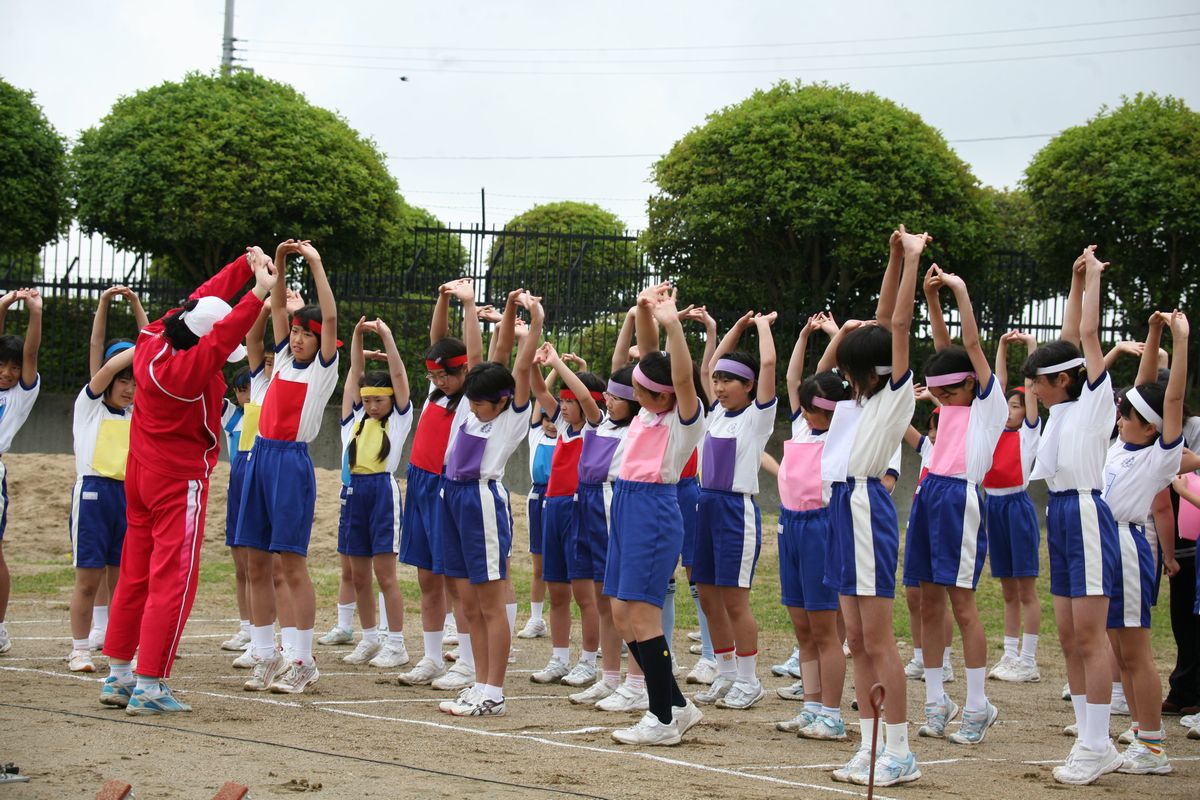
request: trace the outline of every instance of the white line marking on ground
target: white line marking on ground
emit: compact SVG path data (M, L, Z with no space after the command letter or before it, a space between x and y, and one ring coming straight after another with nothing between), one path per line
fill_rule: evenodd
M392 703L401 704L435 703L450 699L449 695L442 697L420 698L400 698L380 699L346 700L313 701L310 705L316 706L339 705L359 705ZM561 699L556 695L535 695L533 696L505 696L505 701L530 700L548 700Z
M594 726L571 730L553 731L547 732L547 735L563 735L586 734L602 732L612 730L612 728Z
M23 667L14 667L0 666L0 670L15 672L37 673L54 677L58 677L87 682L102 682L103 678L97 677L87 677L87 675L77 674L66 672L59 672L48 670Z
M180 694L187 694L234 700L280 706L299 708L305 707L308 704L290 701L276 700L263 697L232 695L195 690L175 690Z

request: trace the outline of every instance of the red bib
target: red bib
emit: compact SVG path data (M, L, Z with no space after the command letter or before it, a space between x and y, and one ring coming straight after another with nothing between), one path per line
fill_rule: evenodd
M982 484L985 488L1002 489L1023 486L1024 480L1021 452L1020 430L1004 430L1001 435L993 455L992 467L985 476Z
M453 421L456 413L432 401L427 401L420 415L414 437L410 458L410 463L414 466L436 475L442 472ZM466 402L464 397L460 402Z
M551 472L545 495L547 497L567 496L574 495L577 490L579 482L579 472L578 465L582 451L583 439L582 435L577 436L570 439L565 439L560 435L554 450L551 467Z
M697 476L698 454L698 450L694 450L682 470L680 475L680 479L692 478Z
M265 438L281 441L296 441L308 387L307 383L292 381L277 376L269 385L262 404L259 423L259 434Z

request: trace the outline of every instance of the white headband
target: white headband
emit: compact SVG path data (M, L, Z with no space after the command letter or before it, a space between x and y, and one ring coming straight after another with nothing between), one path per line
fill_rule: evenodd
M1163 418L1155 412L1141 395L1136 388L1132 388L1127 391L1125 396L1131 404L1146 421L1154 425L1157 430L1161 433L1163 428Z
M892 365L881 365L874 367L874 370L877 375L890 375L893 371Z
M1076 357L1060 363L1040 368L1037 371L1037 375L1045 375L1057 373L1084 365L1086 362L1083 357Z

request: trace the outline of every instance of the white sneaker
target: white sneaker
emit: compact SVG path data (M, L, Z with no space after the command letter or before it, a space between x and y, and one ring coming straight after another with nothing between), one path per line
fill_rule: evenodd
M289 668L270 685L271 692L278 693L300 694L309 686L317 682L320 674L315 659L308 664L298 661L293 661Z
M1071 701L1071 695L1069 683L1064 684L1061 695L1062 700L1067 701Z
M991 679L1003 680L1007 680L1003 675L1016 663L1017 659L1013 659L1009 655L1005 654L997 664L988 672L987 677Z
M0 631L0 654L6 653L10 651L12 646L12 642L9 634L5 631Z
M425 655L416 665L413 669L398 676L397 680L399 684L412 686L419 685L428 685L446 674L446 667Z
M275 681L288 667L289 663L280 650L275 650L270 657L257 660L254 666L254 671L250 679L244 683L244 689L248 691L268 691Z
M673 706L672 711L673 718L679 730L680 736L684 735L692 728L702 720L703 714L691 700L686 700L685 706L681 707L677 707Z
M771 669L772 674L779 677L784 677L801 678L800 672L799 647L794 647L789 657L784 663L773 665Z
M511 646L508 654L507 663L511 665L517 662L517 655L518 650Z
M905 665L904 670L906 678L910 680L924 680L924 667L923 663L917 660L915 656Z
M591 664L580 661L571 669L569 673L562 678L560 682L564 685L575 687L583 687L595 682L599 676L599 671L594 663Z
M475 671L473 667L467 666L460 661L456 663L440 677L432 681L433 688L441 690L457 691L475 683Z
M1080 745L1075 747L1065 763L1053 770L1054 779L1061 783L1076 785L1086 785L1092 783L1105 774L1115 771L1123 764L1123 757L1110 742L1106 741L1106 751L1096 752Z
M559 659L552 656L544 669L531 674L530 680L535 683L543 684L558 683L571 672L567 664Z
M870 748L866 746L861 746L843 767L833 770L832 777L837 782L855 783L859 782L856 778L860 775L869 775L871 756Z
M955 676L952 664L946 661L943 666L943 683L955 682ZM923 668L918 680L925 681L924 671L924 667Z
M1181 726L1189 729L1200 725L1200 713L1190 715L1182 716L1179 721Z
M455 698L440 702L438 707L441 712L446 713L453 713L452 709L464 710L471 707L482 695L472 686L464 687Z
M776 693L782 699L793 701L803 701L804 697L803 680L798 680L788 686L777 688Z
M1078 738L1079 731L1078 730L1078 725L1074 723L1064 726L1063 731L1063 735L1071 737Z
M686 638L690 641L695 642L701 642L703 637L700 631L691 631L686 634Z
M102 651L104 643L106 631L104 629L92 628L89 633L89 646L92 651ZM246 643L249 644L249 634L246 634Z
M452 616L444 625L443 634L443 640L444 644L453 646L458 644L458 632L455 621Z
M669 724L664 724L653 714L647 710L638 723L629 728L612 731L612 738L619 743L625 744L654 746L659 745L667 746L678 744L681 740L681 734L678 724L674 718Z
M1002 679L1009 682L1020 683L1036 683L1041 681L1040 672L1036 664L1029 664L1023 661L1019 660L1011 665Z
M699 692L694 695L695 702L702 704L713 704L725 697L735 683L735 679L725 675L718 675L708 689Z
M1200 725L1192 727L1188 732L1186 736L1189 739L1193 739L1195 740L1200 739Z
M353 651L343 657L342 661L347 664L358 665L364 664L368 662L378 654L382 646L378 640L371 641L364 638L358 642Z
M317 639L317 644L327 646L347 644L353 642L353 633L350 631L335 625L331 630Z
M1116 771L1128 774L1169 774L1173 769L1167 757L1164 749L1160 748L1159 753L1155 754L1136 738L1122 754L1122 764Z
M221 650L238 651L244 650L249 643L251 638L248 632L239 629L235 634L221 644ZM103 635L100 638L102 646Z
M802 709L796 716L790 719L775 723L775 729L782 732L795 733L806 727L816 718L816 714L806 709Z
M586 690L569 695L569 699L572 704L587 705L594 705L598 702L610 696L617 688L601 680L594 683Z
M247 648L240 653L238 657L233 660L232 667L239 669L253 669L259 660L255 658L253 648Z
M477 693L472 704L466 707L456 705L447 711L454 716L502 716L506 714L505 704L503 699L496 701Z
M1114 698L1111 704L1111 714L1114 716L1130 716L1129 704L1124 696L1119 699Z
M718 668L716 662L702 659L697 661L694 667L688 674L686 678L686 683L691 684L711 685L718 675Z
M95 671L95 666L93 662L90 650L72 650L68 657L69 670L73 672L85 672L90 673Z
M536 619L531 617L517 634L517 638L527 639L542 638L548 635L548 627L545 619Z
M671 655L672 671L673 677L679 677L683 671L683 670L676 657L673 651Z
M619 712L638 711L648 710L648 695L645 689L635 689L624 683L619 686L609 695L595 704L596 708L603 711Z
M1117 737L1117 742L1120 744L1132 745L1136 740L1137 736L1137 730L1131 726Z
M724 696L716 701L717 707L739 710L749 709L765 696L765 690L761 682L756 677L752 682L741 679L736 680Z
M703 648L702 644L697 643L693 643L689 645L689 653L693 655L703 655Z
M450 663L457 662L460 656L460 650L457 646L443 654L443 660Z
M370 666L387 669L393 669L408 664L411 659L403 642L394 644L389 640L384 642L376 655L368 662Z

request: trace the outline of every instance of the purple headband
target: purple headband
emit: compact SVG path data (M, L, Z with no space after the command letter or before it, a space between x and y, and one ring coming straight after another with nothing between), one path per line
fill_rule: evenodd
M837 406L837 402L824 397L814 396L811 401L813 406L828 411L834 411Z
M964 381L969 377L976 378L976 373L972 371L964 371L938 375L926 375L926 387L939 387L958 384Z
M634 367L634 377L641 385L647 389L655 392L674 393L676 389L671 385L666 385L655 382L646 375L642 369L641 364Z
M485 396L480 398L489 402L496 403L507 397L513 396L513 390L509 389L502 389L494 394Z
M632 387L609 379L607 386L607 392L611 395L630 402L635 401L635 394Z
M716 362L713 368L713 372L725 372L736 375L748 381L752 382L756 380L756 376L751 367L735 360L724 358L720 358Z

